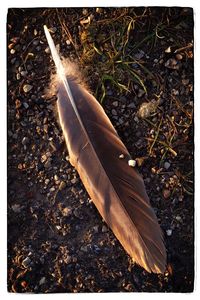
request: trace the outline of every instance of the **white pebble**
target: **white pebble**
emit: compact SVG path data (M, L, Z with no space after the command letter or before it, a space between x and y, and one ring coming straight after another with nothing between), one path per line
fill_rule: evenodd
M46 179L45 180L45 185L48 185L50 181L48 178Z
M132 167L135 167L136 165L136 161L131 159L131 160L128 161L128 165Z
M166 230L166 232L167 236L171 236L172 234L172 229L170 229Z

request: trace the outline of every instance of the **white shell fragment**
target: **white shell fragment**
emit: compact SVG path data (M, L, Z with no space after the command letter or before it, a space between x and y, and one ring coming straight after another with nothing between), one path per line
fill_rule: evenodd
M128 165L132 167L135 167L136 165L136 161L131 159L131 160L128 161Z
M124 159L124 154L120 154L119 157L120 159Z

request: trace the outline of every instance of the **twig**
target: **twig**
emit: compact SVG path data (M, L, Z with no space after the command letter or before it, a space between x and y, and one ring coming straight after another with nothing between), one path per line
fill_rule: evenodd
M177 152L174 150L168 145L164 142L159 140L156 140L157 143L161 144L166 148L176 157L177 156ZM154 141L154 139L150 138L145 138L149 141Z
M193 47L193 44L191 43L190 42L187 46L176 49L174 52L175 53L188 49Z
M150 152L149 150L150 156L152 151L152 150L155 143L158 137L160 129L161 123L162 125L162 119L164 118L161 118L160 122L157 129L155 137L152 144L150 148Z

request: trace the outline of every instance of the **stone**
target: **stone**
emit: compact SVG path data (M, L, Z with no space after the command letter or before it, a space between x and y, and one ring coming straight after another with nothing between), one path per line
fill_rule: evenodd
M165 53L171 53L171 47L169 46L166 50L165 48Z
M141 97L145 94L145 91L141 89L139 89L138 94L139 99Z
M29 257L27 257L22 261L22 265L24 268L28 268L30 266L31 260Z
M58 175L54 175L54 180L56 181L60 180L59 179Z
M163 196L166 200L167 199L169 198L171 194L170 190L166 189L164 189L163 192Z
M63 216L67 217L71 215L72 215L72 211L71 207L66 207L62 209L62 212Z
M170 167L170 163L169 162L166 162L164 163L164 167L167 171Z
M118 101L115 101L111 104L115 107L119 106L118 105Z
M27 145L29 141L29 138L28 137L24 137L22 140L22 144L25 145Z
M171 236L172 234L172 229L167 229L166 232L167 236Z
M33 86L28 84L26 84L23 86L23 90L26 94L27 93L31 90L32 90Z
M42 154L41 161L43 164L46 160L47 162L47 155L45 153L43 156Z
M135 167L136 165L136 160L132 160L132 159L128 161L128 165L132 167Z
M20 73L22 77L23 75L23 77L27 76L28 72L26 71L22 71Z
M179 63L176 59L172 58L170 58L170 59L166 61L165 66L166 67L170 69L178 70L179 68Z
M77 178L73 178L71 181L72 184L74 184L78 181Z
M108 229L104 224L102 227L102 232L104 233L108 231Z
M45 52L46 54L50 54L50 48L48 46L46 49L45 47Z
M25 109L28 109L29 107L28 103L24 102L23 101L23 105Z
M46 281L46 278L44 277L42 277L39 282L39 285L43 285Z
M176 54L176 59L178 60L182 60L183 58L184 57L180 54Z
M50 181L51 180L47 178L46 180L45 178L45 185L48 185Z
M66 183L67 182L61 181L59 186L59 190L62 190L66 188Z
M133 102L129 104L128 107L129 108L135 109L136 107L134 103Z
M99 226L97 225L93 227L93 229L94 233L98 233L99 229Z
M20 213L21 209L21 206L19 204L15 204L11 206L12 210L16 213Z
M21 76L20 77L20 73L17 73L16 75L16 79L19 80L20 80Z

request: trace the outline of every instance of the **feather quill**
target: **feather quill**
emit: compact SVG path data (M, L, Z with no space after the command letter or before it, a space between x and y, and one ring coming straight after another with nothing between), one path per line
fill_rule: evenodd
M128 161L131 159L130 155L98 101L79 83L67 72L67 78L65 69L63 66L47 27L44 26L45 33L60 80L58 86L58 98L57 105L60 122L68 150L71 164L76 168L85 187L90 196L101 215L132 259L149 272L160 273L164 273L166 266L166 252L163 240L163 236L155 214L150 204L142 178L136 170L128 165Z

